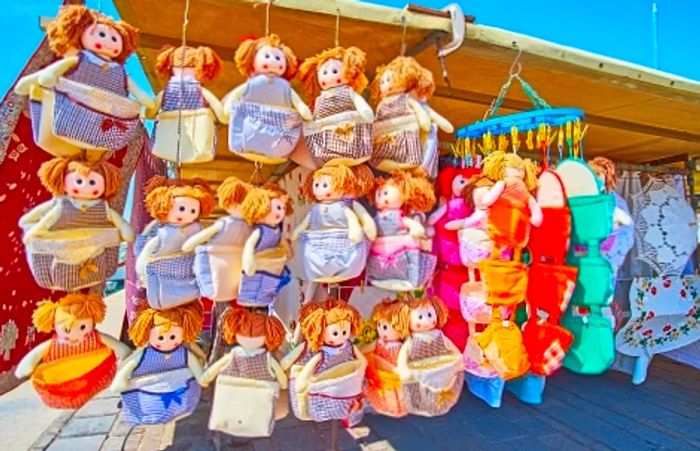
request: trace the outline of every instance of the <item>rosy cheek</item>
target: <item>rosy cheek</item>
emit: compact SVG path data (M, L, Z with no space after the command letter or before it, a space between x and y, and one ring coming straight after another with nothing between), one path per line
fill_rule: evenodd
M264 68L262 69L268 69L269 66L266 64L265 63L262 67Z
M161 345L160 344L156 344L155 347L157 349L161 349Z
M96 196L97 194L98 196L98 190L95 190L91 193Z
M342 80L340 79L336 79L336 83L340 84Z
M72 193L75 194L79 194L79 190L75 188L73 190L72 188Z
M95 43L94 47L96 47L94 48L98 50L102 49L102 45L99 43Z
M325 85L326 87L328 83L326 81L322 81L321 84L321 86L325 87Z

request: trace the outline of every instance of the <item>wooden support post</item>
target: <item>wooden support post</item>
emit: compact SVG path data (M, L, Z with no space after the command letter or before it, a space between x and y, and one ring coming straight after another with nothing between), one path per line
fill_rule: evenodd
M340 420L331 420L331 442L330 451L340 451L339 442L339 438Z

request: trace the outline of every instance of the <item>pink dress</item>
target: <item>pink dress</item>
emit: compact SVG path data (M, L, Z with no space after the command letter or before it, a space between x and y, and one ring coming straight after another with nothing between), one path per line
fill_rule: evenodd
M458 236L458 231L445 229L445 225L452 220L463 219L469 217L473 211L473 207L466 204L463 198L461 197L454 197L448 201L446 205L447 209L446 214L436 223L436 234L438 245L439 254L442 262L451 265L461 265Z

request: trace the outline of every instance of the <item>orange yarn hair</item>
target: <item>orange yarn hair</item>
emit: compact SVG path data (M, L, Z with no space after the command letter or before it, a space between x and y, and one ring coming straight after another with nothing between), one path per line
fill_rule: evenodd
M156 59L155 68L156 73L165 79L171 76L173 68L195 68L195 77L201 82L207 82L216 78L219 74L222 68L222 63L220 58L214 50L206 46L200 46L196 48L188 46L175 47L167 44L161 51Z
M376 192L386 185L390 184L398 188L403 200L402 209L406 212L427 212L432 209L436 201L435 193L433 185L424 175L421 171L415 171L413 174L408 171L396 171L392 173L390 178L380 178L376 179L375 184L370 194L370 202L376 206Z
M57 197L65 195L65 177L68 173L77 172L86 177L91 171L99 174L104 178L105 186L103 197L105 200L109 200L115 196L119 191L123 182L122 174L118 168L105 160L101 160L96 162L86 162L71 158L56 157L43 163L37 173L42 184L52 195Z
M375 305L372 311L371 318L377 328L379 321L388 322L400 335L401 339L406 338L410 333L410 311L407 303L399 300L386 298Z
M236 344L236 335L240 334L247 337L265 337L265 347L268 351L272 352L278 349L284 340L285 336L284 326L278 318L264 314L252 312L242 308L230 308L226 310L222 316L222 328L224 340L231 345Z
M45 300L39 303L32 316L32 321L37 330L44 333L49 333L53 331L55 324L59 324L68 323L68 327L72 327L73 322L77 320L92 319L95 324L101 323L104 319L106 311L106 306L101 296L97 294L89 294L71 293L54 302L50 300Z
M477 174L469 179L466 185L462 188L461 195L467 205L475 207L474 203L473 194L476 189L482 187L491 187L496 183L484 174Z
M219 201L219 206L224 209L227 209L234 206L239 206L253 187L251 184L244 182L236 177L230 176L224 180L222 184L217 189L217 194Z
M144 190L146 197L144 202L149 213L153 218L161 221L165 221L171 208L174 198L179 197L189 197L198 200L200 204L200 218L209 215L215 206L215 199L214 194L206 181L200 178L189 180L169 180L162 176L154 176L148 181Z
M202 304L198 301L194 301L184 305L164 310L159 310L148 307L147 301L142 301L137 309L134 321L129 329L128 333L130 338L137 347L142 347L148 344L150 332L154 327L159 327L162 333L166 333L173 327L181 327L183 331L183 342L187 343L191 343L195 342L202 328L203 322L203 309Z
M138 29L123 21L117 21L110 17L81 5L67 5L61 7L58 15L47 28L47 34L50 47L58 56L64 56L72 50L82 50L81 36L88 27L97 24L104 24L115 30L122 37L123 45L122 53L112 59L121 64L138 48Z
M505 176L505 168L515 168L523 171L524 175L524 181L528 191L533 192L536 190L539 184L537 177L539 170L536 164L529 159L523 159L515 153L507 153L503 151L493 151L483 160L483 169L482 173L493 181L497 181L502 180Z
M336 166L325 166L309 174L300 188L301 195L306 199L312 202L317 201L313 193L313 181L323 176L329 176L331 180L331 189L351 196L357 189L356 181L354 172L346 166L342 165Z
M408 301L408 306L411 311L426 306L432 306L436 313L437 317L437 324L436 328L440 329L445 325L448 319L448 310L443 301L436 296L428 296Z
M250 225L258 223L270 212L271 204L272 199L280 199L285 203L287 216L293 213L293 207L291 197L275 183L269 183L259 187L252 188L244 200L241 206L243 219Z
M414 93L418 99L422 100L424 99L426 100L432 97L435 91L435 83L433 75L431 71L421 66L420 76L417 87L414 89Z
M611 192L615 190L617 183L616 167L614 162L608 158L599 156L594 158L588 162L589 165L597 175L603 178L605 186L607 192Z
M279 36L275 34L270 34L269 36L255 39L248 39L243 41L235 53L234 58L235 63L240 73L245 76L251 76L255 74L254 65L255 56L258 50L266 45L280 49L284 54L286 62L286 70L281 76L289 81L294 78L298 70L298 59L289 47L281 43Z
M368 80L364 73L366 62L366 53L357 47L350 47L346 48L338 46L324 51L312 57L306 58L299 68L299 74L305 90L313 102L320 93L322 89L319 83L317 74L320 67L329 60L338 60L343 63L344 75L348 81L348 85L358 93L362 93L368 85Z
M315 352L319 351L323 344L323 335L326 327L344 321L348 321L351 325L351 335L356 335L359 329L360 323L360 316L359 312L345 301L334 298L329 298L324 301L316 303L313 302L305 305L301 312L300 325L302 333L311 350Z
M367 164L361 164L350 167L355 176L355 182L354 197L361 197L367 195L372 190L375 180L374 174Z
M380 80L383 74L389 69L394 75L394 82L401 88L401 92L412 92L419 88L425 91L425 86L421 87L421 78L425 77L424 68L412 57L399 56L386 65L381 66L377 69L375 77L370 86L370 91L374 100L381 100L380 84Z

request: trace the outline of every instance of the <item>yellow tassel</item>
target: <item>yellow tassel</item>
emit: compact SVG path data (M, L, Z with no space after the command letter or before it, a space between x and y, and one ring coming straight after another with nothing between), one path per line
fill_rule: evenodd
M521 142L519 138L519 131L517 127L518 126L512 126L511 129L511 140L513 151L513 152L517 154L518 149L519 150Z
M501 151L507 151L508 145L508 140L507 135L503 134L498 136L498 150Z
M546 128L548 127L544 124L540 124L538 127L536 138L538 148L542 146L546 142L547 138L547 133Z
M526 143L528 150L532 151L534 149L533 136L533 131L531 130L530 129L527 133Z
M483 146L483 150L484 154L488 154L489 153L493 150L494 146L493 137L490 131L486 133L485 133L482 138Z
M563 128L560 124L558 135L558 148L563 149L564 145L564 133Z
M463 158L465 158L469 155L471 154L471 139L467 139L463 140L464 145Z

